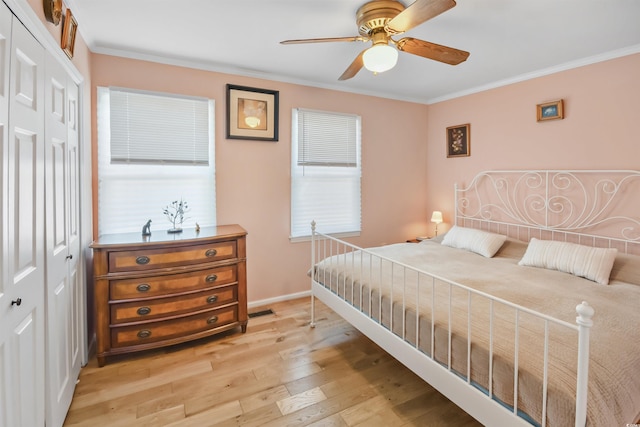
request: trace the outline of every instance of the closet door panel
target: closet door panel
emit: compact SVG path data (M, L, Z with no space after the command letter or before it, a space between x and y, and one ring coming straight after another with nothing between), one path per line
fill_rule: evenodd
M49 75L51 67L47 66L47 79L45 87L45 103L47 115L45 126L46 147L47 151L46 156L47 180L46 184L47 200L53 202L47 208L47 240L51 239L51 243L54 255L66 256L67 246L67 221L65 212L67 199L67 188L68 184L65 172L67 168L67 140L65 118L65 103L66 85L64 81L60 81L54 76Z
M69 275L70 307L70 345L69 349L70 375L74 384L70 384L71 388L71 399L75 388L75 380L78 379L82 365L82 348L83 342L82 337L84 333L82 326L84 319L82 313L84 313L84 295L82 287L82 281L77 267L79 263L75 262L71 267Z
M41 315L39 308L33 308L14 329L10 341L14 358L12 367L13 385L20 385L13 391L16 401L14 405L16 416L11 426L31 427L44 425L44 412L37 404L44 401L43 396L39 398L39 394L43 394L43 383L44 372L34 375L34 370L39 370L38 366L42 364L42 323L39 319Z
M26 29L15 19L12 36L13 52L10 89L10 121L8 152L8 223L9 281L7 285L13 287L16 292L15 297L20 297L22 302L17 308L29 313L35 307L42 307L44 292L44 171L43 167L44 155L44 122L42 110L44 51ZM37 319L40 323L44 319L37 315Z
M80 176L79 128L78 125L79 103L78 99L79 91L77 86L74 82L69 82L67 92L68 96L67 107L68 162L69 166L67 171L69 182L69 193L68 214L69 226L68 235L70 250L74 255L74 262L79 259L80 245ZM77 252L78 257L75 256Z
M82 362L82 348L85 331L83 327L85 308L84 303L85 297L82 279L79 269L81 239L80 232L80 161L79 138L79 103L78 99L79 91L78 86L68 78L67 95L67 136L68 140L67 151L68 166L67 173L69 185L67 213L68 221L68 242L71 258L67 259L71 302L70 312L71 318L71 374L76 380L79 375Z
M8 390L9 380L8 375L10 367L9 365L8 344L0 335L0 427L9 427L9 422L10 414L12 407L10 404L11 401L8 396L9 388Z
M0 126L0 321L4 319L6 312L6 296L5 285L8 281L7 255L8 253L7 236L8 188L8 163L9 101L9 73L10 61L12 16L5 4L0 2ZM2 427L2 411L0 407L0 427Z
M0 427L10 427L10 422L13 418L13 410L12 383L9 375L11 371L11 363L9 339L11 330L8 326L10 320L14 321L15 317L11 315L10 297L7 285L9 281L8 262L7 222L8 202L8 141L9 99L9 72L10 62L12 17L7 7L0 1Z
M9 124L7 143L7 176L6 236L6 280L4 284L6 301L1 302L10 311L0 320L0 343L8 346L10 372L8 373L9 393L7 397L11 410L8 423L11 427L28 426L42 426L44 422L44 389L45 385L44 356L45 352L44 333L45 255L44 238L44 116L43 111L44 49L22 25L16 18L12 18L9 82Z
M46 54L45 90L45 113L46 226L47 289L46 294L47 317L46 321L47 335L47 417L48 425L58 427L62 425L71 402L80 367L79 352L79 341L76 335L80 322L74 323L76 298L73 292L77 292L78 285L72 281L77 279L77 261L79 254L78 233L71 233L72 223L77 231L77 213L71 213L72 199L77 198L70 180L77 179L77 173L72 169L77 166L77 141L71 143L68 121L69 114L68 101L68 77L63 68L52 55ZM77 208L77 201L72 204Z
M21 129L16 129L13 136L13 145L14 163L13 167L16 180L12 189L14 193L11 198L14 202L13 226L9 228L14 231L13 252L13 281L16 286L28 286L32 283L28 279L32 274L37 276L41 262L38 244L38 224L39 216L38 208L40 204L38 198L42 196L39 186L39 175L38 152L39 146L38 135Z

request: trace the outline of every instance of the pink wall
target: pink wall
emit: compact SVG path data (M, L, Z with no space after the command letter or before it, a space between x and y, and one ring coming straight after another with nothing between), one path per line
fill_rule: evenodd
M436 209L443 211L447 227L453 220L453 183L466 184L478 171L501 169L640 169L640 138L635 134L640 112L640 53L578 68L431 105L428 108L427 190L429 211ZM471 123L471 157L446 158L445 127ZM565 107L565 119L541 122L536 122L536 104L563 98Z
M248 295L250 303L309 290L309 282L306 274L310 260L310 247L308 243L289 243L290 201L291 109L299 107L359 114L362 118L363 157L362 204L362 232L360 238L350 239L357 244L370 245L403 241L426 232L426 193L427 172L424 166L427 154L426 135L427 106L335 91L185 68L103 55L93 54L91 63L93 94L96 86L110 85L215 98L217 205L218 224L238 223L248 230ZM225 139L225 87L227 83L279 91L280 107L279 142L262 142ZM93 111L93 141L95 145L95 111Z

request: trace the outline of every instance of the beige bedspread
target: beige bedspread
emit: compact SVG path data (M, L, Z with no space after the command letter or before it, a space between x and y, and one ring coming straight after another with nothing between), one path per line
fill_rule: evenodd
M492 260L467 251L443 246L435 241L425 241L419 244L405 243L368 249L375 253L531 309L571 323L575 323L575 306L586 300L595 310L594 325L591 331L587 425L609 427L636 422L640 414L640 258L619 255L608 287L566 273L516 265L526 250L526 243L508 240ZM489 387L489 365L488 300L451 287L445 282L398 267L391 268L389 262L357 253L330 257L316 266L316 279L386 326L428 354L432 354L431 321L433 315L435 336L433 351L435 359L446 366L449 362L448 329L450 292L452 304L452 321L451 368L467 378L467 337L471 332L471 379L485 389ZM547 426L574 426L577 333L550 323L547 413ZM545 323L521 311L518 317L518 408L537 422L541 422L544 333ZM513 364L515 349L515 310L494 303L493 338L493 395L508 405L513 405ZM420 325L416 334L416 311ZM393 317L390 303L393 298Z

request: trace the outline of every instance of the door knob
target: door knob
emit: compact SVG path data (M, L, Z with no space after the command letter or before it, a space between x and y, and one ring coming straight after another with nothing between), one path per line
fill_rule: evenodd
M20 306L22 302L21 298L17 298L16 300L12 300L11 303L12 307L13 305Z
M66 256L66 259L73 259L73 255L71 254L70 254Z

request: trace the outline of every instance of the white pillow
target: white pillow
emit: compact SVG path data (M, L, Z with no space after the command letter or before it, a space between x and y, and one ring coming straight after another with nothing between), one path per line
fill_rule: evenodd
M494 256L506 240L506 236L475 229L456 226L453 226L445 235L441 243L443 245L468 250L489 258Z
M604 285L609 284L609 278L618 250L614 248L596 248L573 243L541 240L532 238L523 257L518 264L524 266L532 266L561 271L591 280Z

